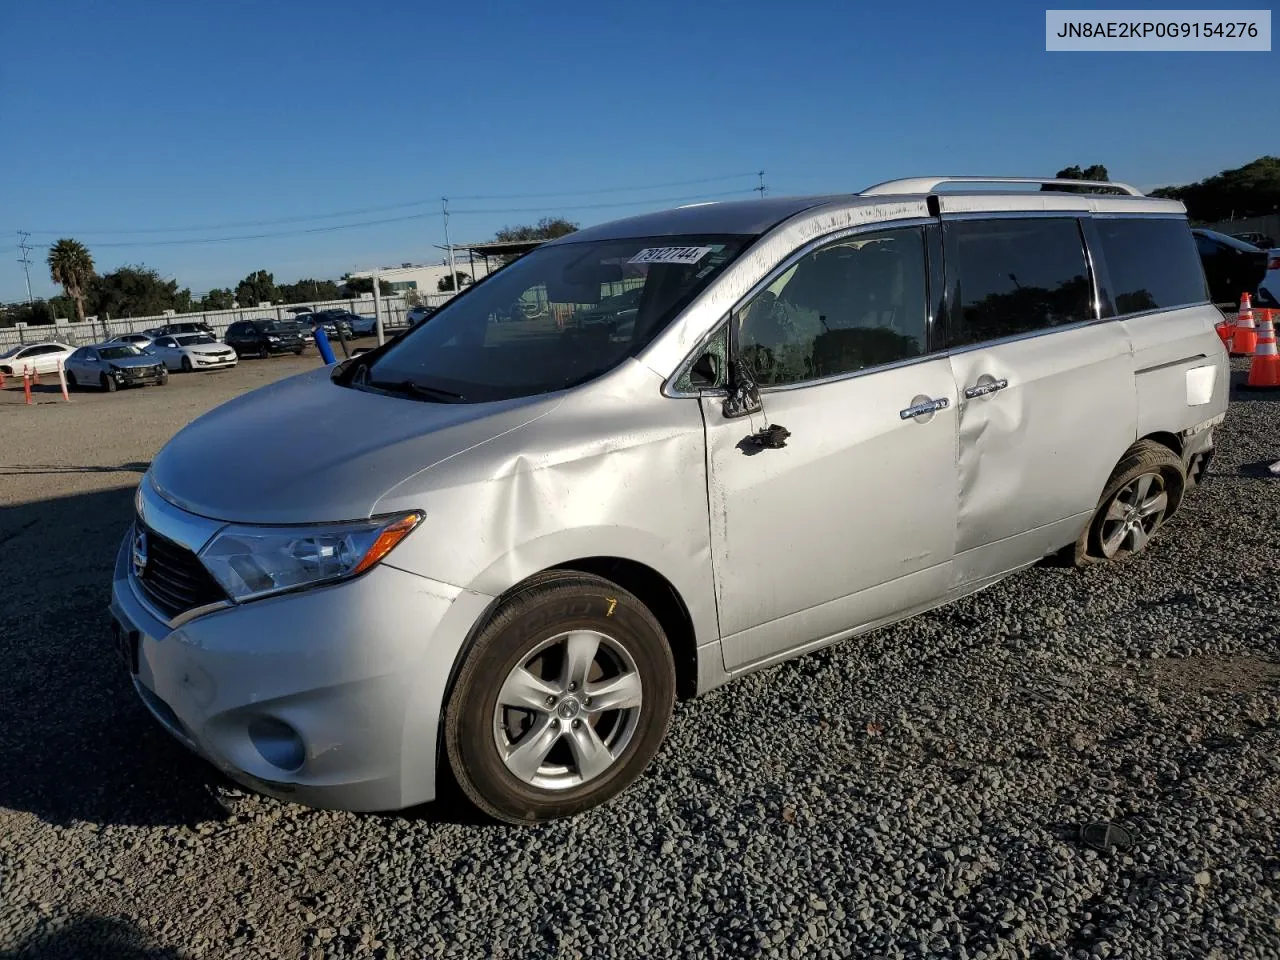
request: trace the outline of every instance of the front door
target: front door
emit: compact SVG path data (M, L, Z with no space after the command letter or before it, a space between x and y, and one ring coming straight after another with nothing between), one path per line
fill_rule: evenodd
M823 643L938 598L950 583L956 520L956 389L946 357L930 358L923 231L915 227L853 235L819 248L783 270L733 318L732 350L752 368L761 388L762 414L726 419L721 397L702 400L707 437L711 534L725 668L733 670ZM750 440L765 420L791 431L784 447L762 448Z
M972 584L1020 567L1074 541L1089 520L1112 470L1135 436L1136 402L1130 341L1120 322L1094 320L1094 287L1078 220L1074 217L965 220L943 223L950 302L947 338L959 401L959 507L955 569L960 582Z

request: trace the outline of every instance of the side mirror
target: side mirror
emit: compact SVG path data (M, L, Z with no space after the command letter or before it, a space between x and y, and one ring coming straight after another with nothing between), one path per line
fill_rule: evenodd
M720 380L721 367L719 358L714 354L708 351L699 356L690 369L690 382L696 388L711 388L716 386Z

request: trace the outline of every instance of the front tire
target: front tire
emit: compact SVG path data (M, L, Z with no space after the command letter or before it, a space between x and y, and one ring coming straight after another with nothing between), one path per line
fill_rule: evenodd
M115 393L118 389L118 385L114 378L111 377L104 373L100 378L101 385L103 390L110 393Z
M1113 471L1089 525L1072 549L1075 566L1081 566L1119 560L1145 550L1150 540L1178 508L1187 484L1182 460L1168 448L1153 441L1141 441L1134 445Z
M78 385L74 373L67 371L66 376L67 385L69 391L76 389Z
M661 626L640 600L607 579L564 571L539 578L507 599L483 628L465 658L447 702L444 720L445 747L450 766L462 791L482 811L503 822L525 825L571 816L608 801L636 780L651 760L665 736L675 698L675 671L671 652Z
M188 373L192 372L193 368L192 362L188 356L183 355L180 365L183 372Z

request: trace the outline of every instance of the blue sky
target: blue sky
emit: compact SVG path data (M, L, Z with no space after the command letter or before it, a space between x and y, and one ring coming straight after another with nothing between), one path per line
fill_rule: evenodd
M486 240L499 227L563 213L585 224L708 195L750 190L762 168L771 194L852 191L886 178L931 173L1051 174L1064 165L1103 162L1114 177L1146 187L1195 180L1274 150L1274 107L1267 106L1280 63L1274 53L1045 53L1043 7L1024 3L867 5L845 2L462 3L199 0L184 3L52 1L0 5L0 290L0 301L26 297L14 230L31 230L36 245L71 235L88 244L101 271L141 261L198 292L235 283L254 268L270 269L280 282L405 261L438 261L443 234L437 199L559 193L559 197L451 201L454 241ZM318 233L199 245L154 242L278 232L424 214L417 219ZM38 247L31 279L36 296L55 293ZM384 209L316 220L316 214Z

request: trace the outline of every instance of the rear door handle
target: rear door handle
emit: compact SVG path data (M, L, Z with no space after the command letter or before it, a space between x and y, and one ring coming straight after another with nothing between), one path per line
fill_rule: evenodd
M976 384L965 389L964 394L967 399L972 399L992 394L1008 387L1008 380L1003 378L996 380L989 380Z
M926 415L948 407L950 399L943 397L919 402L900 411L900 418L904 420Z

